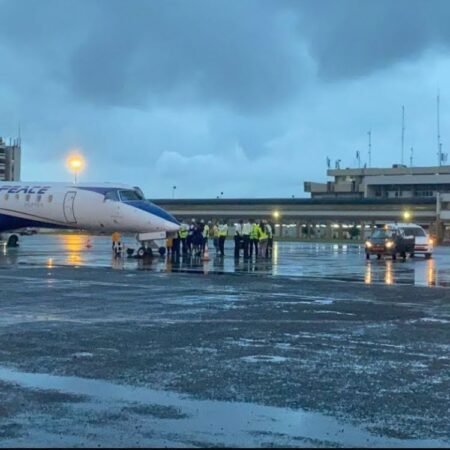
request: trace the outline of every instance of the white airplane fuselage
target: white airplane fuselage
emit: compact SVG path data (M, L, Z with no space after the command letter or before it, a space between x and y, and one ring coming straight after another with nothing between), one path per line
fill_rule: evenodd
M179 229L179 225L175 218L163 209L144 199L142 192L137 188L119 184L99 183L89 183L78 184L62 183L0 182L0 232L15 230L26 227L72 229L78 229L96 232L150 233L155 232L174 232Z

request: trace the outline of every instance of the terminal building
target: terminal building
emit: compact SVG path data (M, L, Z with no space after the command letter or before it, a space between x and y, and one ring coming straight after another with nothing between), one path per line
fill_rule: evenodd
M418 167L408 167L404 165L395 165L391 168L366 168L328 169L327 175L335 180L322 183L308 181L303 184L305 192L310 193L312 198L329 198L355 199L370 198L389 199L398 198L402 199L421 198L436 198L439 193L450 193L450 166Z
M333 181L321 183L305 182L305 192L310 193L312 198L218 199L181 199L171 200L165 199L153 200L159 205L171 212L180 220L189 221L193 218L207 220L228 220L229 226L241 219L267 219L275 223L275 235L279 238L286 238L304 240L351 240L361 242L369 236L374 228L389 222L399 222L410 221L421 225L440 242L450 242L450 166L424 167L406 167L402 165L396 165L391 168L338 169L328 170L327 175L334 177Z
M10 142L9 145L0 137L0 181L20 181L21 172L21 151L20 138Z

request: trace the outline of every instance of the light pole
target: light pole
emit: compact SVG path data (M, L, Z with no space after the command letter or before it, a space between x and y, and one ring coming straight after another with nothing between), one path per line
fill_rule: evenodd
M177 187L174 185L172 188L172 199L174 199L175 193L175 191Z
M67 163L69 168L74 174L74 184L77 184L79 171L80 172L84 167L84 161L82 157L78 155L73 155L68 158L68 159Z

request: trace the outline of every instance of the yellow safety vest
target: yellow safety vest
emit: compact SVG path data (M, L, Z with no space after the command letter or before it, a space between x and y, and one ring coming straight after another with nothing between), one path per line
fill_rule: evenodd
M181 239L183 239L187 238L188 234L188 230L184 227L181 227L179 231L179 235Z
M263 228L259 227L260 229L260 231L259 240L268 239L268 233L266 232L266 228L263 224Z
M254 225L253 223L250 234L250 239L259 239L260 231L261 231L259 225L255 223Z

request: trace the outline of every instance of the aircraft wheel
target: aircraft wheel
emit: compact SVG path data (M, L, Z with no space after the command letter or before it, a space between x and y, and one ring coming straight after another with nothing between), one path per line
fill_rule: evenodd
M380 260L381 258L381 254L377 254L377 259Z
M394 260L394 262L397 258L397 256L394 252L394 254L392 254L392 260Z
M425 255L425 259L430 259L432 255L430 254L432 253L426 253Z
M368 253L366 253L366 260L369 260L370 258L370 254Z
M166 252L166 248L164 247L160 247L158 250L158 251L160 255L160 256L164 256Z
M14 247L18 247L18 242L19 240L17 235L11 235L8 240L7 243L7 247L11 248Z
M146 252L145 248L144 247L140 247L137 252L137 255L139 258L143 258L145 256Z

